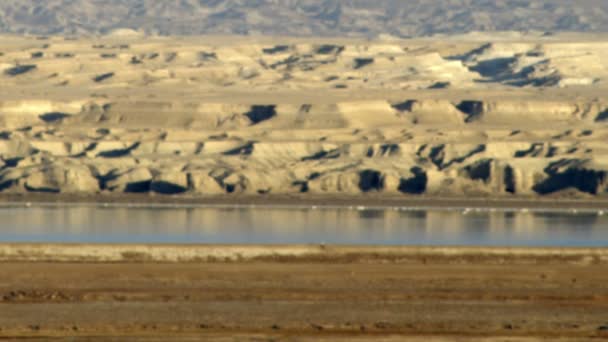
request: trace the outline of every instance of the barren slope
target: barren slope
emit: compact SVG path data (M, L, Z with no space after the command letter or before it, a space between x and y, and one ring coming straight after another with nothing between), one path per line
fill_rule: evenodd
M603 36L558 35L550 36L502 34L489 41L484 35L466 35L446 41L439 39L372 41L337 39L248 39L224 37L155 38L117 34L93 39L1 37L0 73L0 120L4 128L0 136L0 190L6 193L156 193L200 196L234 194L341 194L380 193L389 195L528 196L559 194L563 196L601 196L607 193L608 154L605 142L608 135L608 97L605 90L608 77L608 47Z

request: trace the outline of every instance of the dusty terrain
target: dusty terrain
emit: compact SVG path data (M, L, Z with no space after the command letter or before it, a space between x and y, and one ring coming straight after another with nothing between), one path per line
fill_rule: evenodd
M0 335L3 340L55 340L76 341L105 340L308 341L589 341L606 339L608 330L608 256L605 250L553 250L404 248L268 247L74 246L3 246L0 250Z
M3 194L115 194L130 193L186 195L192 197L233 196L356 196L366 192L396 197L409 195L532 198L541 195L580 199L605 196L608 188L606 146L608 114L608 45L603 35L470 34L449 39L383 40L206 37L154 38L123 30L100 38L26 37L0 36L0 123L0 189Z

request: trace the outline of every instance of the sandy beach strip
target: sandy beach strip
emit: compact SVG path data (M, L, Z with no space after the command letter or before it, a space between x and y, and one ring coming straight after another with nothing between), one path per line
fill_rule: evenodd
M590 265L608 263L608 248L544 248L520 247L516 248L500 247L427 247L405 246L344 246L322 245L146 245L121 244L0 244L0 262L94 262L183 263L250 262L268 261L273 262L291 262L295 263L310 262L320 263L329 262L379 262L402 263L419 262L429 258L452 264L473 261L491 264L499 264L504 262L535 263L541 260L545 263L586 264Z

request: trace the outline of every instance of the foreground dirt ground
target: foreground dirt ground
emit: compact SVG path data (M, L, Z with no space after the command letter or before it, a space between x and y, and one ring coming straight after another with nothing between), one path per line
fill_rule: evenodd
M173 263L153 261L88 262L73 260L69 262L22 261L5 253L0 266L0 340L43 340L86 341L92 340L133 341L417 341L586 341L608 339L608 262L597 253L583 251L559 258L552 254L514 252L507 256L504 251L492 254L468 251L465 256L452 249L452 257L446 259L446 253L405 253L403 258L380 248L377 254L356 255L350 252L337 257L308 256L263 258L244 258L240 261L214 261Z

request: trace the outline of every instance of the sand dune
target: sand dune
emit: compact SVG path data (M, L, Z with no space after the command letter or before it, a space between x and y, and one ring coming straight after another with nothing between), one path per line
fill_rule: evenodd
M472 34L453 38L448 42L441 39L394 40L241 38L219 37L153 38L129 31L118 31L105 37L72 39L1 36L0 73L2 84L0 95L0 190L5 193L110 193L133 192L204 196L234 194L355 194L377 192L394 195L477 196L604 196L608 191L608 149L603 145L608 137L608 100L606 90L608 46L600 36L579 38L575 35L537 37L511 36L493 41Z

